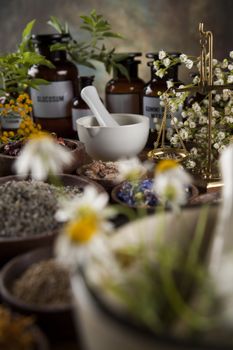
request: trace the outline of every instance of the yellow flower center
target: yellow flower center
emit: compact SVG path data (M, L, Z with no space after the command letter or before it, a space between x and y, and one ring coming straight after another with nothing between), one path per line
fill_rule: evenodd
M163 160L159 162L155 169L156 173L162 173L178 167L179 164L178 163L176 160L168 159L167 160Z
M43 131L39 131L39 132L31 134L29 138L29 140L36 141L40 140L47 139L53 140L52 136L48 133Z
M97 215L93 212L90 211L84 215L82 215L77 219L68 223L65 227L65 231L73 242L77 243L82 243L80 244L86 243L92 238L97 231L99 226L99 221Z

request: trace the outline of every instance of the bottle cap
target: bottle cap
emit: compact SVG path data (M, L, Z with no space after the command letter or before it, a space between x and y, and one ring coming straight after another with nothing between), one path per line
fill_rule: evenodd
M160 59L159 58L159 53L157 52L150 52L145 54L146 58L150 58L156 60ZM179 57L181 53L177 52L167 52L168 55L174 57L172 58L176 58Z
M60 43L67 42L69 41L71 37L69 33L65 34L56 33L54 34L33 34L31 37L32 43L37 44L42 44L51 45L55 43Z
M94 80L95 76L94 75L92 76L82 76L78 77L79 82L80 86L81 89L87 86L92 85L92 84Z
M133 58L142 56L142 53L140 52L126 52L124 53L118 53L114 54L114 56L117 62L124 64L138 64L142 62L140 60L136 60Z

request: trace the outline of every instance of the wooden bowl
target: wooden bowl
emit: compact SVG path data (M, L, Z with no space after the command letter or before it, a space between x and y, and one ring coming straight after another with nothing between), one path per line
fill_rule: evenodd
M135 205L130 205L119 198L118 194L125 182L123 182L113 188L111 192L111 197L112 201L121 205L129 207L135 209L143 208L144 209L153 210L157 204L155 206L143 205L139 206ZM191 185L190 188L190 192L187 205L191 203L189 202L194 199L199 193L198 189L193 185ZM160 204L158 197L157 199L158 205ZM150 178L147 179L150 180ZM144 178L143 180L145 180Z
M99 184L104 187L106 191L111 192L111 191L119 182L117 179L117 178L114 180L105 179L90 177L86 174L86 170L89 168L90 164L86 164L77 169L77 174L87 179L95 182Z
M15 296L11 292L14 281L20 277L32 264L37 263L52 258L54 255L51 247L39 249L19 256L8 262L3 268L0 274L0 293L3 303L7 305L11 310L21 314L33 316L35 317L37 323L48 336L55 339L75 338L74 326L72 312L72 304L56 305L58 306L50 305L41 305L29 304L19 299Z
M47 233L42 233L38 235L23 237L0 238L0 265L2 265L10 259L18 255L36 248L47 246L51 246L56 238L58 232L57 230ZM93 186L100 192L105 192L102 186L86 179L77 176L71 175L63 175L59 175L61 181L64 186L77 186L81 188L85 188L86 186L91 184ZM0 178L0 186L5 183L9 181L19 181L23 180L19 176L13 175Z
M85 151L85 147L83 143L79 141L76 141L65 139L64 140L70 149L70 151L73 157L71 164L63 169L63 173L68 174L70 174L74 172L77 168L86 163L87 155ZM14 175L15 173L13 168L13 164L17 158L17 156L11 156L0 153L0 176L5 176Z
M201 194L191 199L190 202L191 205L202 205L206 204L219 203L221 200L221 191L215 191L217 192L213 192Z

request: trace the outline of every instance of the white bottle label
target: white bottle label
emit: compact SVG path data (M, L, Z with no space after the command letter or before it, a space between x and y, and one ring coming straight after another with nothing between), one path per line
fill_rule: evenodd
M85 116L89 116L93 115L93 114L90 109L78 109L72 108L72 126L74 131L78 131L77 130L76 120L80 118Z
M140 98L138 94L106 94L106 99L107 109L112 113L128 113L139 114L140 110Z
M150 121L150 129L154 130L155 128L155 124L159 124L161 124L163 116L164 110L164 108L160 105L160 101L161 101L159 97L148 96L144 96L143 99L143 114L148 117L149 117ZM167 116L166 127L168 128L172 127L171 124L171 116L168 112ZM174 115L178 120L181 120L181 109L178 110L180 111L175 112ZM155 123L155 117L158 121Z
M150 123L150 129L154 130L155 128L155 123L154 119L157 118L159 123L160 122L161 122L163 115L163 109L160 104L160 98L151 96L152 97L146 96L144 96L143 99L143 115L149 117Z
M71 113L71 102L74 96L72 81L62 81L60 82L53 82L48 85L40 85L38 90L31 88L30 90L31 98L33 102L33 109L34 117L39 118L46 118L50 119L57 118L63 118L69 116Z
M6 116L1 115L1 124L2 128L7 130L10 129L18 129L22 120L21 116L17 113L12 112L5 115Z

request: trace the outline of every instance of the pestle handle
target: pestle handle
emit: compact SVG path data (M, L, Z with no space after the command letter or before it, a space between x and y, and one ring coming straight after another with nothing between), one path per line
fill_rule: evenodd
M81 96L82 98L87 104L93 113L97 120L100 126L107 127L119 127L119 124L115 121L111 115L107 110L104 105L101 101L99 97L98 93L95 87L93 86L85 86L81 91Z

